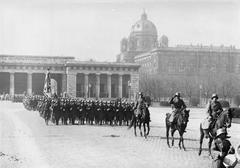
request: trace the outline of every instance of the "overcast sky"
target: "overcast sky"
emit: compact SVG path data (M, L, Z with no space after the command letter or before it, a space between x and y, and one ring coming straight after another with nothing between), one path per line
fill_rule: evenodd
M156 25L159 37L164 34L169 37L169 45L172 46L179 44L228 45L234 45L240 49L240 5L237 1L225 0L201 1L185 0L187 1L171 0L118 0L84 0L86 1L77 0L0 0L0 54L36 55L51 56L74 56L78 59L83 60L94 59L98 61L116 61L116 56L120 51L120 40L124 37L128 37L132 26L137 20L139 20L144 8L150 20Z

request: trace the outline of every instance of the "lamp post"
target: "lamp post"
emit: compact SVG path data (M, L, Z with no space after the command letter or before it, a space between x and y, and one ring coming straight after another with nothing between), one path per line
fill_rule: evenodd
M200 102L199 103L200 107L202 107L201 94L202 89L202 85L200 83L199 88L199 92L200 96L199 94Z

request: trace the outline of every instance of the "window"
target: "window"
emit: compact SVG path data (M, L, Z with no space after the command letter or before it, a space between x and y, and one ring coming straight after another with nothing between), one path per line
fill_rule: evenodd
M183 61L181 61L179 66L179 70L180 72L184 72L186 67L186 63Z
M175 70L175 66L173 62L168 62L168 71L169 73L173 73Z

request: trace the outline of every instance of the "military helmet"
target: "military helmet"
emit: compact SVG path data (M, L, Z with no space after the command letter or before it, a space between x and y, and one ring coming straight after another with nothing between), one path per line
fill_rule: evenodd
M180 97L181 96L179 92L176 92L175 95L176 97Z
M227 132L225 128L221 128L217 130L216 133L216 137L221 136L219 135L226 134L227 136Z
M218 99L218 95L216 93L212 94L212 95L211 99L215 98Z

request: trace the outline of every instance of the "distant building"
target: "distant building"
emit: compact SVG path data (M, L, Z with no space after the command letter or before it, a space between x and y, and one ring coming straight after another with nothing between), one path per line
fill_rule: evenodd
M128 38L123 38L121 41L121 52L118 56L117 58L117 62L134 62L134 59L136 55L150 51L158 46L157 34L157 30L155 26L152 22L147 19L147 16L145 12L141 15L141 19L135 23L132 27L131 32Z
M232 93L234 88L236 93L239 85L233 82L233 80L239 79L240 67L240 50L235 48L234 46L216 46L194 45L178 45L175 47L169 47L168 44L169 41L167 36L162 35L159 40L156 27L152 22L148 20L145 12L141 15L141 19L134 24L128 38L121 39L121 52L117 57L117 62L134 62L141 65L140 72L140 76L146 75L149 76L154 76L154 80L160 81L159 85L163 86L162 92L164 92L161 96L168 96L177 91L185 92L185 97L187 93L186 85L182 86L186 83L192 87L191 96L202 96L200 94L207 96L213 92L217 92L223 96L231 96L228 89L231 84ZM201 87L202 93L198 92ZM144 79L140 78L140 83Z
M40 56L0 55L0 94L8 94L12 95L25 93L30 95L33 94L43 94L44 80L46 71L50 67L51 77L54 81L54 87L58 95L62 93L66 93L70 96L73 96L89 98L89 97L96 98L133 98L138 91L139 85L139 65L131 63L113 63L89 61L78 61L73 57L48 57Z

